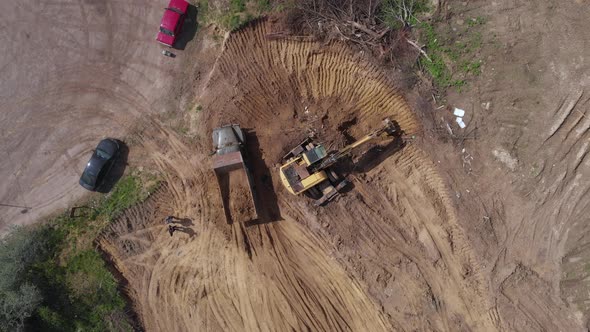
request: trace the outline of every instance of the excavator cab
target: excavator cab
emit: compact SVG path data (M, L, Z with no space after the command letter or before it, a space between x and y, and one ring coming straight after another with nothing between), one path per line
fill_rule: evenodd
M323 145L314 143L311 138L307 138L283 157L284 163L280 168L280 179L286 189L291 193L295 195L303 194L315 200L315 205L323 205L335 198L342 189L344 189L349 182L345 179L341 178L331 167L340 159L347 155L355 148L374 139L384 136L394 136L398 132L394 123L389 119L385 119L383 127L368 134L351 144L339 150L332 153L327 153Z

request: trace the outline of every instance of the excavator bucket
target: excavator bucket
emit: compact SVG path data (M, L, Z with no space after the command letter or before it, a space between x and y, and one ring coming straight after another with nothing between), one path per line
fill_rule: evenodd
M383 128L386 133L390 136L394 136L398 134L397 126L396 125L393 121L388 118L387 118L383 120L384 127Z

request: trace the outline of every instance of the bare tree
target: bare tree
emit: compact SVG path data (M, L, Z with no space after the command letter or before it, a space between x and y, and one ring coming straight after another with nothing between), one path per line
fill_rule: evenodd
M414 15L415 11L415 0L385 0L382 5L383 14L390 17L398 20L402 27L406 27L410 26L412 22L416 20Z

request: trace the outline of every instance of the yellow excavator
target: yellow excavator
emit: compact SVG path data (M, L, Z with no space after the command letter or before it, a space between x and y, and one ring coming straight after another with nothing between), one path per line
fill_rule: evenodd
M357 147L375 139L386 136L393 136L397 134L397 127L394 122L389 119L384 119L382 127L368 134L351 144L339 150L328 153L323 145L314 143L310 137L306 139L283 157L284 164L280 168L280 178L282 183L289 192L295 195L303 194L315 200L315 205L318 206L324 205L336 197L343 188L348 184L347 180L340 177L337 174L331 167L340 159L350 154L351 151Z

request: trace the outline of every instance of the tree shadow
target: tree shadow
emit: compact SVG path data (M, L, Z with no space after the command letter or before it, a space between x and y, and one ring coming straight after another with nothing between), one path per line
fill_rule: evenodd
M267 223L276 221L283 220L281 216L276 193L274 188L272 175L269 168L263 158L259 140L256 135L255 131L247 129L243 129L246 137L246 149L248 156L248 162L256 190L255 201L258 213L258 219L247 222L245 225L249 226Z
M123 175L125 171L127 165L129 150L128 146L124 142L117 140L120 148L118 156L115 158L114 163L111 169L105 176L100 186L95 191L102 193L106 193L110 192Z
M187 9L185 20L181 29L181 31L173 46L174 49L179 50L184 50L189 42L194 39L195 36L198 29L198 25L197 16L198 10L195 6L191 4Z

